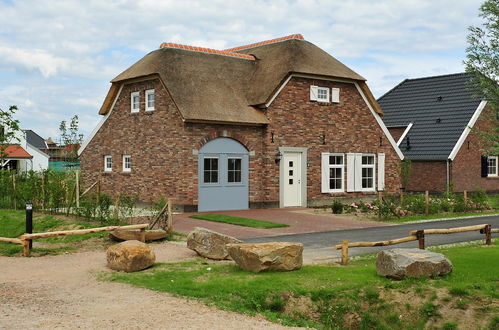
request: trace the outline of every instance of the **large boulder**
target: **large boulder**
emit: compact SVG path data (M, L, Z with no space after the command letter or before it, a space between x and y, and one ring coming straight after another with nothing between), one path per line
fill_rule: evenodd
M385 250L378 253L376 265L378 275L384 276L395 279L402 279L405 277L413 277L417 278L422 277L429 277L448 274L452 272L453 268L452 263L442 254L419 249L403 249L399 248L397 249Z
M114 270L129 272L133 272L145 269L151 266L155 263L155 254L147 244L136 240L130 240L115 245L108 248L107 253L107 263L108 267Z
M197 252L200 256L211 259L219 260L228 259L229 256L226 245L233 243L241 243L242 241L230 236L222 234L200 227L196 227L192 232L190 232L187 238L187 247Z
M301 268L303 261L303 244L299 243L275 242L271 243L247 244L228 244L229 255L241 269L254 272L271 271L291 271Z

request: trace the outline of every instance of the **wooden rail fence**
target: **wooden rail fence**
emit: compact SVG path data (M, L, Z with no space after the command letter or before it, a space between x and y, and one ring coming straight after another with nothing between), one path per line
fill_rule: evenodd
M137 225L115 226L99 227L95 228L61 231L46 232L40 233L24 234L17 238L8 238L0 237L0 242L6 242L11 243L18 244L23 246L23 256L29 256L30 252L29 241L36 239L61 236L67 236L78 235L119 230L125 230L140 229L140 240L145 243L145 230L150 224L135 224Z
M343 240L342 244L335 245L333 248L337 250L342 249L341 265L348 265L348 247L372 247L393 245L418 240L420 250L421 249L425 249L425 235L436 234L449 234L473 231L480 231L481 234L485 234L485 245L491 245L491 233L499 233L499 228L493 230L489 224L481 224L470 226L441 229L433 229L413 230L409 232L409 236L401 238L383 241L365 242L355 242L351 243L347 240Z

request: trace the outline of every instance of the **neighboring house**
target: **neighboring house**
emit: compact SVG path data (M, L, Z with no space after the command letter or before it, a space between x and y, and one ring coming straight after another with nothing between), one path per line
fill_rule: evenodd
M497 156L485 156L481 150L480 138L475 129L485 130L490 125L497 125L498 121L485 120L484 111L490 111L486 101L475 97L476 91L469 82L470 75L462 73L405 80L377 100L385 114L383 120L405 156L413 162L407 189L411 191L425 191L444 192L448 186L457 192L474 190L478 187L490 191L499 191L498 162Z
M32 130L21 130L15 133L17 140L11 141L14 142L6 147L5 152L7 156L0 166L0 168L10 169L24 172L31 170L38 171L48 169L49 157L46 153L47 146L43 138L42 138Z
M336 197L366 197L380 191L396 192L400 186L398 170L402 155L380 118L382 111L365 83L365 79L298 34L225 50L218 50L166 43L150 53L115 78L99 113L104 117L80 149L82 174L87 186L100 179L102 191L115 195L119 193L138 194L143 201L156 201L162 196L173 198L174 204L181 209L205 211L277 206L282 207L303 206L327 202Z
M49 148L46 151L50 158L49 164L49 168L60 171L73 170L79 169L79 160L74 161L74 150L78 150L80 144L72 144L64 146L61 146L56 143L49 137L45 142Z

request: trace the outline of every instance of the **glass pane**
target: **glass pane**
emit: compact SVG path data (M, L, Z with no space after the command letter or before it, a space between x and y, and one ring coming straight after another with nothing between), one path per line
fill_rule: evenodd
M210 183L211 181L210 175L210 171L206 171L205 169L204 174L204 180L203 178L204 183Z
M293 167L293 161L289 161L289 167Z
M292 185L293 184L293 180L291 177L289 180L289 184Z
M241 171L238 171L234 173L234 182L242 182L241 175Z
M374 164L374 156L362 156L362 164L365 165Z
M211 163L209 158L205 158L204 161L204 168L205 172L207 170L211 170Z
M211 182L213 183L217 183L218 181L218 171L212 171L211 174Z
M289 170L289 176L293 176L293 170Z
M329 156L329 161L330 165L342 165L343 163L343 156Z
M233 171L228 171L228 182L235 182L235 174L234 176L235 172Z

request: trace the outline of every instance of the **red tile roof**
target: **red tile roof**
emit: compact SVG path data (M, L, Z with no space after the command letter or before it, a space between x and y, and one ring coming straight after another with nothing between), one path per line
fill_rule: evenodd
M300 34L295 34L287 36L273 39L245 45L227 49L224 50L231 52L260 46L275 43L284 41L292 39L304 40L304 37Z
M237 51L264 45L280 42L292 39L305 40L301 34L294 34L287 36L273 39L246 45L236 47L224 50L219 50L208 48L199 47L174 43L162 43L159 48L173 48L186 50L191 51L207 53L240 58L252 60L255 60L254 56L250 55L235 53L233 51Z
M186 50L191 51L207 53L234 57L252 60L256 59L254 57L250 55L234 53L226 51L199 47L180 44L172 43L162 43L159 48L173 48Z
M4 151L7 155L7 158L32 158L32 155L31 155L20 146L18 145L8 145Z

